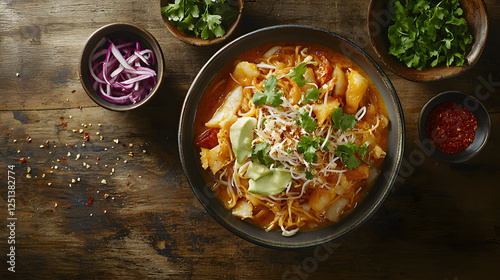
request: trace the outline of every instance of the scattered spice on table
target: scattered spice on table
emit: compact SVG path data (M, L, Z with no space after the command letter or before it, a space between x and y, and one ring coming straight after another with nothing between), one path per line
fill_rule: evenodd
M474 140L477 127L477 119L473 113L454 101L450 101L439 104L431 110L426 122L425 127L426 136L438 150L446 154L455 154L467 148Z

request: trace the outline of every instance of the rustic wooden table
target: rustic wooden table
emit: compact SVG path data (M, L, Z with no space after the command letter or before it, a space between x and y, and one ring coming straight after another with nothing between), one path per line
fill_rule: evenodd
M194 47L181 42L169 33L162 19L158 1L101 1L18 1L2 0L0 4L0 229L0 279L186 279L318 279L322 278L349 279L486 279L500 276L500 190L497 177L500 170L500 76L498 51L500 46L500 3L496 0L485 0L489 15L490 29L486 47L480 60L471 71L459 77L433 83L415 83L403 79L384 68L396 88L404 109L407 132L405 160L393 191L376 214L360 228L346 237L331 244L307 250L283 251L260 247L233 235L207 214L192 192L180 164L177 145L177 128L183 99L198 70L220 46ZM131 22L146 28L157 38L165 55L167 74L160 96L145 108L126 113L109 111L98 106L85 94L78 78L79 58L86 39L99 27L112 22ZM493 132L486 147L476 158L461 164L444 163L424 154L418 140L417 118L423 104L437 93L448 90L460 90L481 99L491 115ZM302 24L321 28L338 33L359 45L379 62L368 40L366 22L369 0L337 1L275 1L255 0L245 2L243 21L235 37L262 27L280 24ZM15 208L9 217L7 177L10 165L15 173ZM80 129L90 134L90 142L84 142ZM8 270L11 259L15 260L15 273Z

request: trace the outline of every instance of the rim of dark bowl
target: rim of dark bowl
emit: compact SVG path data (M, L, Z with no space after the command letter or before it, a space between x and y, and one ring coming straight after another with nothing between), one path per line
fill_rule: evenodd
M80 58L79 73L79 78L84 89L87 94L95 103L104 108L115 111L128 111L142 106L150 102L157 93L163 84L165 68L163 52L155 37L147 30L137 25L129 23L119 22L105 25L99 28L89 36L85 44ZM114 34L120 32L134 33L133 37L141 43L147 45L144 47L151 49L154 53L156 57L156 65L155 67L157 82L146 97L140 101L134 104L129 104L125 105L115 104L103 99L92 87L90 80L90 75L88 72L88 58L95 45L101 38L110 34Z
M438 159L446 162L455 163L460 163L471 159L479 153L486 145L489 138L491 127L491 120L489 114L483 104L474 97L459 91L445 91L433 97L422 107L419 117L418 128L420 139L426 152ZM426 136L425 125L429 114L434 107L448 101L453 101L462 106L473 113L477 120L477 128L474 141L465 149L455 154L447 154L440 151L436 148Z
M194 80L185 98L179 123L178 139L180 159L183 168L190 185L197 198L206 210L218 222L232 233L248 241L265 247L288 250L309 248L336 240L351 232L370 218L383 202L389 193L397 177L403 156L405 135L404 118L402 108L395 90L387 76L371 57L359 47L346 39L332 32L313 27L298 25L277 25L256 30L240 37L227 44L212 56L202 68ZM233 216L211 192L209 187L203 179L203 171L195 150L192 130L196 116L197 107L205 88L221 67L243 52L264 44L284 41L293 42L306 42L325 46L342 53L367 71L362 65L368 66L377 73L376 79L370 76L375 84L384 96L386 107L392 106L393 110L389 112L389 119L398 125L389 124L396 139L388 138L388 150L390 144L396 152L392 154L388 154L381 170L390 164L390 168L380 175L370 192L353 211L336 223L313 231L299 232L291 237L283 237L279 231L264 232L265 230ZM299 41L297 35L308 37ZM382 93L381 86L385 88L387 92Z

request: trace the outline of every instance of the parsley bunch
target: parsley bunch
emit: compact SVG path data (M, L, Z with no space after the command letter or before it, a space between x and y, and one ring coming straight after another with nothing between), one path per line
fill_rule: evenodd
M179 30L183 32L192 32L196 36L205 40L212 39L216 37L222 37L226 32L226 31L236 19L238 11L229 4L227 0L175 0L175 2L161 8L161 12L167 17L171 24L175 26Z
M460 8L460 0L443 0L439 2L430 0L392 0L390 3L390 9L395 11L392 17L393 23L388 29L388 36L390 43L389 54L393 55L409 67L421 70L444 63L448 66L462 66L465 61L464 55L468 46L472 43L473 39L466 21L462 16L464 11Z

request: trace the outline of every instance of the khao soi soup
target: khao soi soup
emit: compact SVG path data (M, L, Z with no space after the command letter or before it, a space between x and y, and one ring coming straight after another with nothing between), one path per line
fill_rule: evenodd
M384 103L372 81L361 68L348 58L328 48L311 44L282 43L258 47L237 57L216 75L204 93L198 109L195 131L195 145L199 148L201 164L211 181L211 189L228 210L235 216L268 230L280 230L284 236L291 236L299 231L312 230L336 222L354 208L365 195L379 173L379 169L386 154L388 118Z

